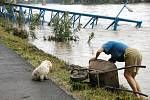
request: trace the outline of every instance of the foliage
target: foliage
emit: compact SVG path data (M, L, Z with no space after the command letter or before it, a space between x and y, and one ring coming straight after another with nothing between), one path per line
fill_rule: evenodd
M93 31L92 34L91 32L88 39L88 43L93 39L94 35Z
M23 39L27 39L28 37L28 33L25 29L25 19L23 15L23 12L19 11L17 11L16 13L15 11L16 20L15 24L14 21L8 18L5 19L10 21L9 22L12 24L12 28L11 28L13 35L17 36ZM11 5L7 5L7 8L6 8L10 15L13 16L12 14L13 14L11 10Z
M28 38L28 34L26 30L24 30L21 17L18 16L17 19L17 23L18 21L17 25L18 23L17 27L14 27L14 23L8 18L2 18L0 19L1 23L0 25L5 29L5 31L9 32L7 33L12 33L14 35L18 36L23 39L24 39Z
M13 35L17 36L23 39L27 39L28 37L28 33L25 29L15 28L15 27L11 30L13 31Z
M83 90L87 89L89 84L85 83L87 82L82 81L76 82L70 81L71 87L71 91L79 90Z
M17 20L18 28L23 29L24 25L25 25L25 22L23 14L20 12L17 14Z
M29 28L31 30L35 30L36 28L40 23L40 15L36 13L37 14L34 14L31 16Z
M78 37L79 36L73 35L73 34L71 30L71 25L72 25L69 17L68 12L64 12L63 18L61 19L57 16L54 17L52 21L52 25L54 28L54 36L50 36L49 39L49 40L62 41L72 40L77 41Z
M36 13L37 14L33 14L31 17L29 26L29 30L31 32L29 32L31 37L33 38L31 39L36 39L37 38L34 31L35 31L36 27L38 27L38 26L40 23L40 15Z
M10 32L12 30L13 24L10 20L9 22L9 19L0 18L0 23L1 21L0 25L6 30L4 31ZM6 25L6 23L7 23L7 24Z
M6 18L5 16L4 20L8 21L6 22L2 22L4 23L8 23L8 24L4 26L10 28L6 30L6 31L10 32L7 30L11 30L11 32L15 35L20 37L24 39L28 38L28 32L24 29L25 25L25 20L24 15L22 11L17 11L16 9L15 15L16 17L16 21L14 25L14 20L13 20L9 17ZM9 3L7 6L6 4L6 8L7 12L11 15L9 16L13 16L13 13L11 9L11 5ZM9 27L10 26L12 27Z

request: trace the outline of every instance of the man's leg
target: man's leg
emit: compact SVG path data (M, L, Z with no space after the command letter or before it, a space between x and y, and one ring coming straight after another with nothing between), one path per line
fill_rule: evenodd
M140 87L138 83L135 79L136 74L135 72L133 76L132 74L132 76L136 83L136 87L139 92L141 92L141 91Z
M135 79L136 73L133 75L133 77L136 83L136 85L138 92L142 93L141 92L141 91L140 87L138 83ZM140 96L139 94L140 100L144 100L145 99L141 94Z
M134 92L138 92L137 85L135 84L137 84L135 80L130 73L131 72L129 72L126 70L125 69L124 75L127 81Z
M141 94L141 90L139 85L137 81L135 80L135 75L133 76L134 75L130 75L132 74L126 70L125 69L124 75L128 83L134 92L140 92ZM134 94L140 98L140 100L144 100L144 97L141 95L138 96L137 94Z

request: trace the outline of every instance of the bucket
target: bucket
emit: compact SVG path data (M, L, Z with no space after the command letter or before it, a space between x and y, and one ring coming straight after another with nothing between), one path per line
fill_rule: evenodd
M89 74L90 83L94 86L98 86L101 87L105 86L109 86L118 88L119 87L118 72L117 70L116 71L108 72L107 71L117 69L117 68L115 64L105 60L99 59L98 59L94 61L90 61L89 64L89 71L90 69Z

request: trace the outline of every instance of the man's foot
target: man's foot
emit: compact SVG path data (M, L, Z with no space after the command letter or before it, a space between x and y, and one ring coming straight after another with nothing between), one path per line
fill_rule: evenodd
M145 97L140 95L139 98L141 100L145 100Z

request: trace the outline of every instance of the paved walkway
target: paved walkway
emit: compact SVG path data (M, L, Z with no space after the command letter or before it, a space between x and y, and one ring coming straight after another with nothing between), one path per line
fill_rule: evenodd
M32 66L13 51L5 46L1 44L0 45L0 100L74 100L74 98L73 97L69 95L50 80L47 80L43 82L36 82L31 80Z

